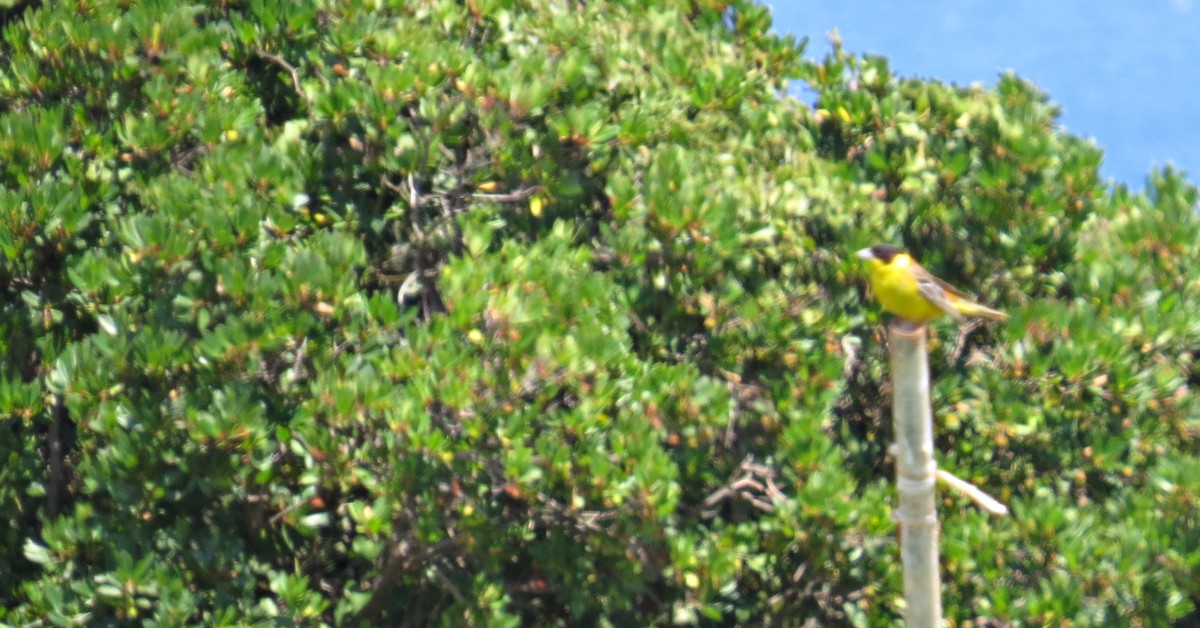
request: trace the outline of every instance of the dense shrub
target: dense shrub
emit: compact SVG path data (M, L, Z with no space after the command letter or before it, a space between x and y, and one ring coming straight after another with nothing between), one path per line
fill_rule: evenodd
M856 57L835 44L822 60L804 59L802 44L773 34L765 8L746 2L425 0L415 2L17 3L0 11L0 217L0 505L0 622L13 623L584 625L897 623L902 613L887 452L890 430L882 325L849 252L876 241L905 244L937 272L1014 314L1009 324L961 332L943 325L932 351L942 464L1011 503L1014 517L990 520L950 493L941 508L946 614L993 623L1162 624L1189 613L1200 595L1196 379L1192 369L1200 349L1197 190L1173 170L1152 173L1144 195L1098 181L1099 149L1054 127L1058 109L1034 87L1012 75L987 89L896 77L883 57ZM787 95L807 84L815 102Z

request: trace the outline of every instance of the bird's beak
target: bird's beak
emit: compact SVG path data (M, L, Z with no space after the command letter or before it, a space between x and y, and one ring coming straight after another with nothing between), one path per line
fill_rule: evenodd
M866 260L874 259L874 256L870 248L865 248L860 250L855 253L856 257Z

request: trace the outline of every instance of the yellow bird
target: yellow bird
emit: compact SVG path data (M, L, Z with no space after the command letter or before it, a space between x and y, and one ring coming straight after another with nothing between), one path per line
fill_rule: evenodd
M973 302L960 292L933 275L921 266L908 254L897 247L885 243L857 251L857 256L868 261L870 266L870 283L877 299L885 310L915 324L924 324L945 314L961 323L968 318L978 317L1001 321L1007 318L1007 314Z

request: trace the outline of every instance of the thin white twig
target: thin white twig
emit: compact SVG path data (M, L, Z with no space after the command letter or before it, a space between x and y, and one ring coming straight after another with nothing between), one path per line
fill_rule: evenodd
M938 479L951 488L957 491L975 503L981 508L993 515L1000 516L1006 516L1010 513L1006 506L974 485L955 476L951 473L942 469L938 469L937 474Z

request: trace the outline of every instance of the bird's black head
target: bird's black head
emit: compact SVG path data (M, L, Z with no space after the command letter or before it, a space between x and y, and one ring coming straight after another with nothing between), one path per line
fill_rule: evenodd
M873 257L885 264L891 263L895 256L903 252L901 248L888 244L880 244L871 247L870 250Z

